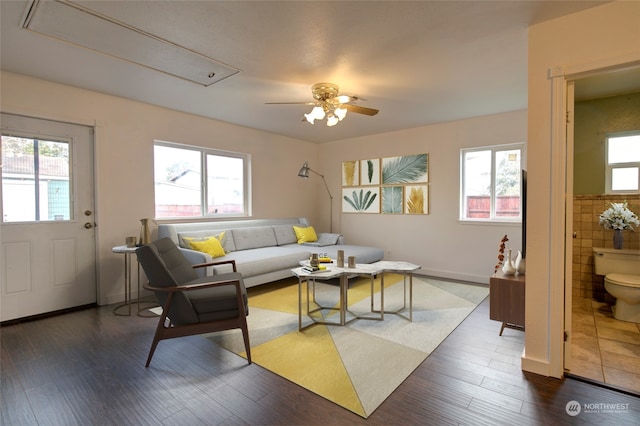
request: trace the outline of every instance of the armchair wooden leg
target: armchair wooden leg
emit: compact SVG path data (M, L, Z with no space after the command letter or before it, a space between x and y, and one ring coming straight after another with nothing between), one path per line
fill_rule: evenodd
M168 296L168 297L163 308L162 313L159 319L154 336L153 340L148 356L145 367L148 367L150 363L156 348L160 340L162 340L163 332L167 327L167 320L169 328L171 324L170 320L168 322L167 317L170 304L173 298L173 293Z
M148 367L150 363L156 348L159 341L159 340L156 335L153 340L148 356L145 366L146 367Z
M245 320L244 324L242 328L242 331L244 343L247 356L248 363L250 364L252 363L251 356L251 352L250 348L249 337L248 328Z

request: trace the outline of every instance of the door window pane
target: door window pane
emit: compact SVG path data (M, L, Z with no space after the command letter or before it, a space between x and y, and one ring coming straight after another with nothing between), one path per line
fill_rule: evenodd
M71 202L70 143L66 141L51 141L2 135L2 199L3 223L16 222L71 220Z

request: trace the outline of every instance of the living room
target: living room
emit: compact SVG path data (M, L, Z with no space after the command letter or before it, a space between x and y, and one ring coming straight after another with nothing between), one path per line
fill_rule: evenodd
M123 244L126 236L138 234L140 219L154 216L153 165L153 143L157 140L193 145L205 144L220 149L251 154L252 212L253 218L306 217L320 230L329 230L328 199L322 181L315 176L306 181L295 176L304 161L324 175L335 198L340 192L341 161L422 153L429 153L429 215L412 216L342 214L340 203L333 203L333 232L341 232L349 243L383 247L389 257L417 263L430 275L486 283L492 273L500 237L507 233L511 248L521 249L520 224L472 224L459 222L459 178L460 148L527 142L527 161L530 203L527 248L527 281L537 285L527 287L527 329L522 369L547 376L562 377L563 371L562 325L564 316L564 247L563 181L567 171L555 161L562 160L562 132L558 127L558 93L566 81L587 73L639 64L640 60L639 8L637 2L615 2L529 27L529 108L320 144L282 136L23 75L2 70L1 112L83 124L95 128L95 170L98 271L98 305L111 304L123 299L122 257L112 253L112 247Z

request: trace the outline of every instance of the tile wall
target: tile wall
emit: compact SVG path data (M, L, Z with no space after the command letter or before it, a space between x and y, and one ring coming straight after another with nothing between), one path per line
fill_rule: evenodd
M589 297L602 302L614 303L614 299L604 290L604 278L593 274L593 258L592 247L598 247L613 248L613 231L604 229L599 223L599 215L608 207L610 202L622 202L626 200L630 209L640 216L640 194L632 195L574 195L573 214L573 230L575 237L573 241L573 281L572 285L574 297ZM624 249L640 249L640 229L624 231Z

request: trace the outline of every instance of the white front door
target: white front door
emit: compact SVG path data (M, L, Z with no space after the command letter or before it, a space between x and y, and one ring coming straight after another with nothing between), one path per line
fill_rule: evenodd
M0 123L2 128L2 153L1 218L0 321L6 321L94 303L97 299L95 239L93 153L93 129L90 127L7 114L2 114Z

